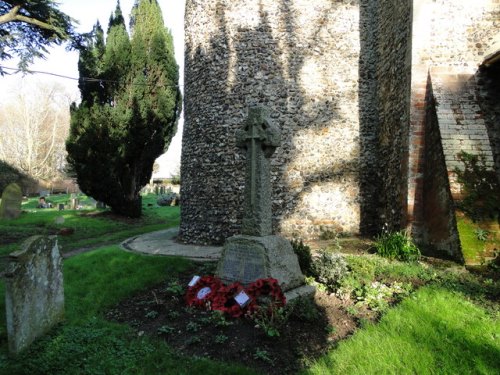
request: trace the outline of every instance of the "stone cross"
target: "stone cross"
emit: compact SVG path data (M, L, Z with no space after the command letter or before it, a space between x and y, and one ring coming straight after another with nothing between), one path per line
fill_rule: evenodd
M271 189L270 158L281 141L281 135L279 130L272 122L265 107L253 107L248 109L248 117L245 122L244 128L237 131L236 136L237 146L246 149L246 154L247 158L245 184L244 210L242 226L242 234L253 236L266 236L272 234L272 210Z

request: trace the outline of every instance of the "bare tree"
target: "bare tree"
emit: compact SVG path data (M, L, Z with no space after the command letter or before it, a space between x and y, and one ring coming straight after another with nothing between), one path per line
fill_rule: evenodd
M27 83L24 79L16 90L17 94L0 104L0 158L8 163L17 167L29 175L37 179L48 180L60 177L64 168L66 154L65 147L65 141L68 135L70 118L69 113L69 107L72 99L63 87L55 83L45 84L37 82Z

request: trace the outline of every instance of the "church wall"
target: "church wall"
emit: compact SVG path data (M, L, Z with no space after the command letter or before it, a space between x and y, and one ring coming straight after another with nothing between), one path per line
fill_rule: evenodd
M317 237L323 232L374 233L384 224L394 228L401 222L406 184L404 156L407 149L409 74L410 55L411 1L352 1L307 0L271 1L188 0L186 5L185 114L181 172L182 176L181 237L184 241L200 243L221 243L229 236L238 232L241 224L245 158L244 152L235 146L235 131L242 126L249 106L260 104L269 107L273 119L282 132L282 143L272 158L273 224L275 231L288 236Z

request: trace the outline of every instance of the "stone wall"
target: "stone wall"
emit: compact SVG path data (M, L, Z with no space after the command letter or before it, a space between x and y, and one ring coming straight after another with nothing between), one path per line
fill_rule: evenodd
M357 232L359 228L358 180L359 154L359 138L357 70L359 55L359 9L352 1L334 2L323 0L314 2L299 0L283 2L270 1L191 0L186 3L185 112L182 157L182 207L181 236L185 241L221 243L229 236L238 232L241 225L245 154L235 146L234 134L246 118L248 106L259 104L267 106L275 122L282 131L282 146L278 148L272 160L274 229L286 234L314 235L320 227Z
M188 0L186 5L185 96L185 120L182 151L181 224L180 236L184 241L200 243L222 243L226 237L238 233L241 226L245 154L235 146L235 132L243 123L249 106L258 104L267 106L275 122L282 131L283 144L272 158L273 226L276 231L289 236L316 237L323 231L374 233L385 221L394 228L401 223L404 206L406 166L403 162L407 148L410 50L411 1L344 0L340 1L316 0L271 1Z
M386 1L374 0L370 13L375 11L376 17L375 37L376 59L375 63L377 83L376 97L372 101L377 103L378 121L372 123L378 127L376 132L377 136L374 143L378 149L377 156L379 175L378 179L380 188L377 192L373 203L379 212L378 223L369 233L377 233L380 228L385 227L389 230L398 230L406 224L407 199L408 151L409 123L410 119L411 56L411 29L413 13L411 1L406 0ZM374 217L362 222L377 223ZM360 102L360 111L364 110L364 105ZM370 31L361 29L361 33L370 33ZM371 125L371 120L362 126Z

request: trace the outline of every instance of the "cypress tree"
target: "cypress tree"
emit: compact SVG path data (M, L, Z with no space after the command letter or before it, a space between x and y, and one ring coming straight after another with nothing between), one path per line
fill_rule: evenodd
M178 68L174 59L172 37L164 26L160 8L156 0L138 0L132 11L132 30L130 40L125 25L119 3L110 18L105 44L100 26L96 25L80 55L79 67L82 101L80 105L72 105L70 135L67 142L68 162L75 173L81 190L94 198L104 202L116 213L137 218L141 213L140 189L150 180L155 159L167 149L176 130L177 121L181 107L181 96L178 87ZM97 78L88 82L87 77Z

